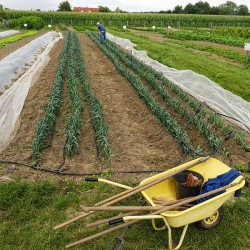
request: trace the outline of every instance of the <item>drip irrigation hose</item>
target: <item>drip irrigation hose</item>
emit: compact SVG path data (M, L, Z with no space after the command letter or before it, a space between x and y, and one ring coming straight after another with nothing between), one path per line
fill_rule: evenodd
M217 114L223 116L236 121L240 123L245 126L248 130L250 133L250 128L244 123L234 118L227 115L226 115L213 111Z
M51 169L41 167L34 165L30 165L25 163L8 161L0 161L0 164L12 164L16 165L23 166L30 168L37 171L41 171L55 174L71 176L91 176L107 174L107 172L88 173L82 173L68 172L64 172L64 171L69 169L70 168L66 167L58 169L51 170ZM163 172L167 170L141 170L139 171L120 171L112 173L114 174L130 174L147 173L154 173Z
M106 172L88 173L63 172L69 169L68 167L63 167L62 169L62 164L59 169L55 169L53 170L39 166L38 164L32 165L31 165L24 163L8 161L0 161L0 163L6 164L10 164L21 165L32 169L35 170L56 174L71 176L89 176L106 174ZM210 156L216 153L222 146L225 142L235 135L236 131L234 130L233 130L225 137L220 146L211 153L206 155L202 155L195 152L192 148L188 147L192 152L200 156L205 157L209 155ZM140 171L120 171L113 173L116 174L125 174L150 173L163 172L166 170L144 170ZM203 108L206 104L207 103L201 103L197 110L196 111L193 117L195 117ZM250 172L250 166L246 171L242 170L241 172ZM189 124L189 121L186 126L186 128ZM179 164L178 162L177 165Z
M95 176L100 175L107 174L107 172L87 173L65 172L63 172L69 169L70 168L66 167L58 169L54 169L54 170L46 168L35 166L37 165L30 165L25 163L9 161L0 161L0 164L12 164L26 167L32 169L36 171L41 171L49 173L62 175L67 176ZM130 174L149 173L160 173L166 171L166 169L162 169L164 170L148 170L128 171L120 171L114 172L111 174ZM246 169L235 169L241 172L250 173L250 166Z

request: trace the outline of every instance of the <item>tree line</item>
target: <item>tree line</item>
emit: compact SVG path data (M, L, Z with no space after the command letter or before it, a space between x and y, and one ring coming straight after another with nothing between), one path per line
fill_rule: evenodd
M227 1L227 2L218 6L219 7L211 6L208 2L204 2L200 1L194 4L188 3L183 9L183 6L179 5L175 6L173 10L169 10L165 11L163 10L159 12L161 13L165 13L186 14L200 14L219 15L243 15L241 16L249 15L249 10L247 6L245 5L239 5L239 6L235 3L231 1Z
M164 13L185 14L199 14L220 15L239 15L243 16L248 15L250 14L249 11L248 7L245 5L237 5L235 2L229 1L216 7L217 6L210 6L209 2L198 1L197 3L193 4L189 3L184 7L180 5L175 6L173 10L162 10L158 12L149 12L152 13ZM64 1L60 3L58 11L72 11L70 4L68 1ZM99 12L113 12L106 6L98 6L99 10ZM123 11L118 7L117 7L114 12L120 13L124 13L127 11Z
M248 7L245 5L237 5L235 2L229 1L216 7L217 6L210 6L209 2L198 1L197 3L193 4L189 3L184 7L181 5L176 5L173 10L162 10L158 12L146 12L149 13L164 13L185 14L198 14L219 15L236 15L245 16L250 14L249 11ZM68 0L67 1L63 1L60 3L58 7L58 11L72 11L72 8ZM99 12L113 12L106 6L98 6L99 10ZM127 12L122 10L118 7L117 7L114 12L119 13L125 13ZM0 17L4 18L3 17L3 7L4 6L0 5Z

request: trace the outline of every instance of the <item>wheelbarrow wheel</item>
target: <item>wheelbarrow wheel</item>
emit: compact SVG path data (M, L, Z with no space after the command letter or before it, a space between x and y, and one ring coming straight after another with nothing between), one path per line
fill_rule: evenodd
M199 229L207 230L216 226L219 224L223 216L224 210L223 206L222 208L221 206L216 212L209 217L206 218L195 223L196 227L201 228Z

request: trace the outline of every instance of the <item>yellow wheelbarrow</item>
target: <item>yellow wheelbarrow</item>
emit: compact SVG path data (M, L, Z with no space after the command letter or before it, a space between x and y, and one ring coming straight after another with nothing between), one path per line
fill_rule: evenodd
M88 178L87 181L96 181L103 182L123 188L128 190L123 192L96 204L94 207L89 207L81 206L85 213L69 221L55 227L54 229L58 229L80 219L88 216L97 211L130 211L130 213L109 219L105 219L96 223L89 223L93 226L103 224L107 222L111 225L121 222L126 222L124 223L70 244L65 247L70 248L102 236L113 231L133 224L141 220L152 220L152 225L155 230L168 230L168 248L170 249L179 249L182 244L189 224L193 223L197 223L199 228L208 229L214 227L220 222L222 215L222 206L235 192L243 187L245 183L244 178L240 175L229 184L206 193L190 197L178 199L176 192L176 184L175 176L186 170L194 171L202 176L205 183L209 179L228 172L231 168L220 161L209 156L198 159L192 161L166 171L143 180L137 187L133 188L122 184L99 178ZM138 207L140 206L109 206L116 202L140 191L150 206ZM173 248L172 239L171 227L177 228L184 227L178 245ZM156 220L160 219L164 222L164 226L159 229L156 225ZM199 199L209 197L214 196L200 203L195 203ZM145 215L137 215L146 211L150 211L150 213ZM183 211L182 206L189 204Z

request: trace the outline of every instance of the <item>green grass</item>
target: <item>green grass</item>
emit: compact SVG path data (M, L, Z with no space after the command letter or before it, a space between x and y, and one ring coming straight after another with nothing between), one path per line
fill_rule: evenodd
M250 75L249 66L238 66L231 64L227 62L222 62L211 57L199 53L195 53L189 49L184 46L178 46L167 43L158 42L145 37L141 35L137 35L133 33L129 32L119 32L112 30L110 30L111 33L118 36L130 39L133 43L137 44L136 49L139 50L146 50L149 56L150 57L169 67L172 67L181 70L186 70L188 69L205 76L217 83L224 88L230 91L235 94L240 96L247 101L250 101Z
M91 205L122 190L107 185L98 183L83 183L77 184L69 179L56 184L47 180L43 181L30 182L18 180L8 184L0 184L0 249L8 250L11 249L25 250L42 249L64 249L66 245L102 230L103 228L85 229L84 222L91 220L97 220L109 215L111 215L106 213L98 214L54 232L53 227L79 214L79 204ZM228 250L235 249L244 250L249 249L250 221L250 193L249 189L243 189L242 195L244 198L225 204L225 210L224 217L220 224L215 228L207 231L202 231L190 224L185 240L181 249L186 250L191 249L196 250L200 249L209 250L213 249ZM150 221L144 221L134 225L128 232L125 237L124 249L139 250L155 250L166 249L167 239L166 231L157 232L152 229ZM109 244L113 238L120 235L122 231L116 231L116 232L82 245L76 249L92 249L96 250L105 249L110 249ZM140 194L121 203L123 204L144 204L144 199L140 199ZM182 229L173 229L174 243L177 243ZM131 185L131 181L127 181L123 184Z
M171 43L183 46L184 47L194 49L196 50L209 52L214 54L215 55L221 56L225 58L231 59L242 64L246 63L246 56L237 51L227 49L223 49L215 47L210 45L210 46L199 45L188 42L179 41L174 39L171 39L167 41L167 43ZM249 60L247 63L250 65L250 64Z

